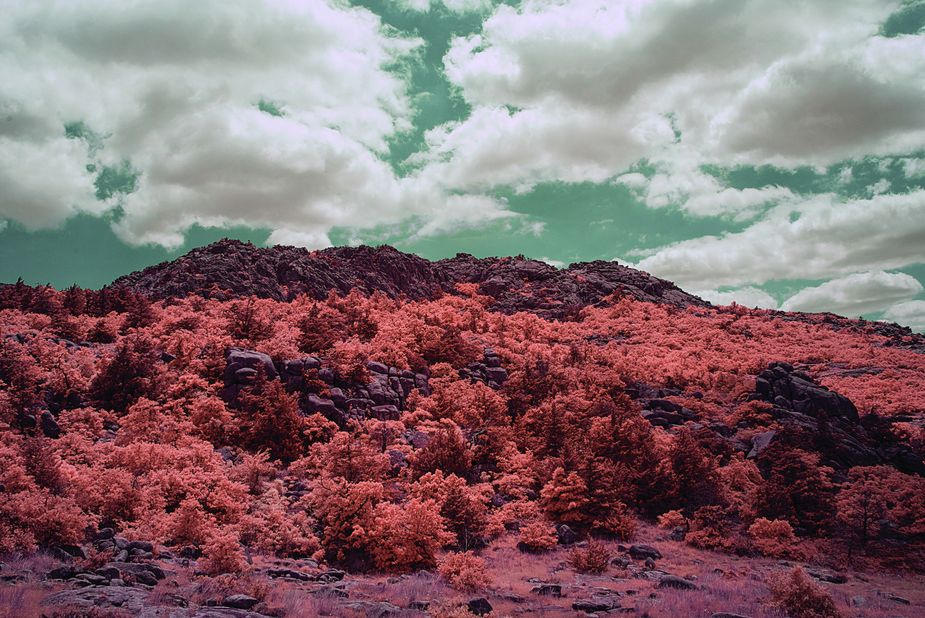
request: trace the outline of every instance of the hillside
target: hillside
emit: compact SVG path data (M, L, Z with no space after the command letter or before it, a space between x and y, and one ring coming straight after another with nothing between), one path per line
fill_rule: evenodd
M176 610L194 616L366 615L497 615L625 612L651 616L699 615L799 616L811 604L824 616L921 616L925 545L925 349L922 338L900 327L819 315L712 306L664 281L614 263L593 262L560 269L522 258L425 260L385 247L336 248L317 252L223 241L116 281L99 291L10 285L0 288L0 549L4 557L0 606L20 608L12 615L159 615Z

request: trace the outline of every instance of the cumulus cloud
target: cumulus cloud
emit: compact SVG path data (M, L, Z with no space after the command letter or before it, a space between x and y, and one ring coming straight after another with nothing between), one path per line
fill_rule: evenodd
M923 291L923 285L913 277L904 273L890 273L882 271L872 271L852 274L844 277L828 281L818 286L802 289L782 303L781 309L787 311L820 312L832 312L850 317L879 312L901 301L907 301Z
M190 225L266 227L272 230L271 241L318 246L328 243L328 233L335 226L362 228L394 224L420 215L465 225L467 217L448 214L447 192L439 180L397 178L384 159L391 136L410 127L413 113L402 76L388 67L420 46L421 41L389 33L374 13L328 0L218 2L95 0L66 4L39 0L6 6L0 17L0 106L6 121L0 124L0 182L4 187L0 216L37 228L56 225L77 212L99 213L119 206L114 229L127 242L178 246ZM141 174L137 190L121 200L97 201L87 164L112 165L128 160ZM82 140L64 139L64 124L81 121L102 140L90 153ZM484 216L502 216L503 204L483 198L479 205Z
M919 332L925 332L925 301L921 300L913 300L895 304L886 311L882 316L884 320L901 324L909 327L913 330Z
M740 165L823 166L859 155L908 152L925 146L925 76L920 69L925 36L880 37L880 25L901 3L833 0L794 4L761 0L708 2L624 0L527 0L518 7L499 5L476 35L455 39L444 60L447 77L475 108L467 120L438 127L428 136L430 169L458 187L529 186L541 181L601 181L621 175L637 160L656 165L656 174L623 176L636 183L642 199L652 207L672 203L697 216L729 215L745 219L790 196L781 187L729 188L701 171L705 164L728 166Z
M638 263L638 267L692 289L708 289L715 286L753 284L782 279L827 279L869 269L887 270L925 261L925 189L905 194L878 195L869 199L841 202L833 195L818 195L799 202L778 205L764 217L741 232L691 239L653 250Z
M694 294L715 305L728 305L734 302L739 305L751 308L758 308L773 309L777 308L777 301L769 294L762 289L751 286L726 291L706 290L694 292Z

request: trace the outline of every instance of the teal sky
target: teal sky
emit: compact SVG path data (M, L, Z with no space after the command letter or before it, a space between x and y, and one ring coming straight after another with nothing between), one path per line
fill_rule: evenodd
M0 280L98 287L121 275L227 236L262 244L332 245L385 242L434 260L465 251L479 256L521 254L559 264L596 259L628 261L717 302L888 318L925 331L925 2L830 0L794 5L773 1L532 0L501 3L486 0L248 1L187 3L91 0L66 6L22 0L0 16Z

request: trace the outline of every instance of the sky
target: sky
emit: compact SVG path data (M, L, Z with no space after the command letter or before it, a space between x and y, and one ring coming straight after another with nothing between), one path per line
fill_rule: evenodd
M226 236L265 245L288 244L313 248L347 244L389 244L434 260L464 251L478 256L522 254L561 266L577 261L616 259L665 278L713 302L889 319L925 332L925 1L877 0L282 0L80 0L7 0L0 15L0 280L100 287L116 277Z

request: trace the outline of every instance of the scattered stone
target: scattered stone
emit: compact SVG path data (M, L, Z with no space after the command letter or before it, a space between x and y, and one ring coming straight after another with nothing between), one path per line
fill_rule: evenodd
M96 607L116 607L129 612L136 613L140 612L150 592L144 589L125 587L113 587L94 587L66 590L50 595L44 599L42 603L47 606L60 605L76 606L85 608Z
M836 584L842 584L847 583L848 579L845 574L831 571L821 570L809 570L808 574L812 577L820 581Z
M577 541L577 535L567 524L562 524L557 527L557 530L558 543L564 545L571 545Z
M258 599L245 594L234 594L228 596L223 599L222 604L223 606L239 609L250 609L258 603Z
M266 572L269 577L276 578L291 579L301 581L311 581L315 579L315 577L307 573L302 572L289 569L268 569Z
M909 600L903 597L896 595L892 593L887 593L883 595L887 599L899 604L906 605L910 605L911 603Z
M562 593L562 587L558 584L542 584L531 589L531 592L539 595L546 596L561 597Z
M651 558L654 560L662 559L662 554L655 548L648 545L640 544L633 544L628 550L631 557L638 560L642 560L647 558Z
M590 613L611 611L618 608L620 604L616 604L610 601L589 599L575 601L572 605L572 610Z
M345 576L345 572L341 570L334 569L330 569L322 573L317 576L317 580L322 582L329 583L335 582L343 580Z
M46 575L46 579L57 580L68 580L74 578L81 571L69 566L62 566L49 571Z
M40 418L40 422L42 430L46 437L53 439L59 438L61 434L60 426L54 416L48 409L42 412Z
M697 589L697 585L690 581L680 577L672 575L665 575L660 578L656 587L659 588L672 588L682 590L693 590Z
M478 597L470 600L467 604L468 611L475 615L482 616L491 613L493 609L492 605L483 597Z

